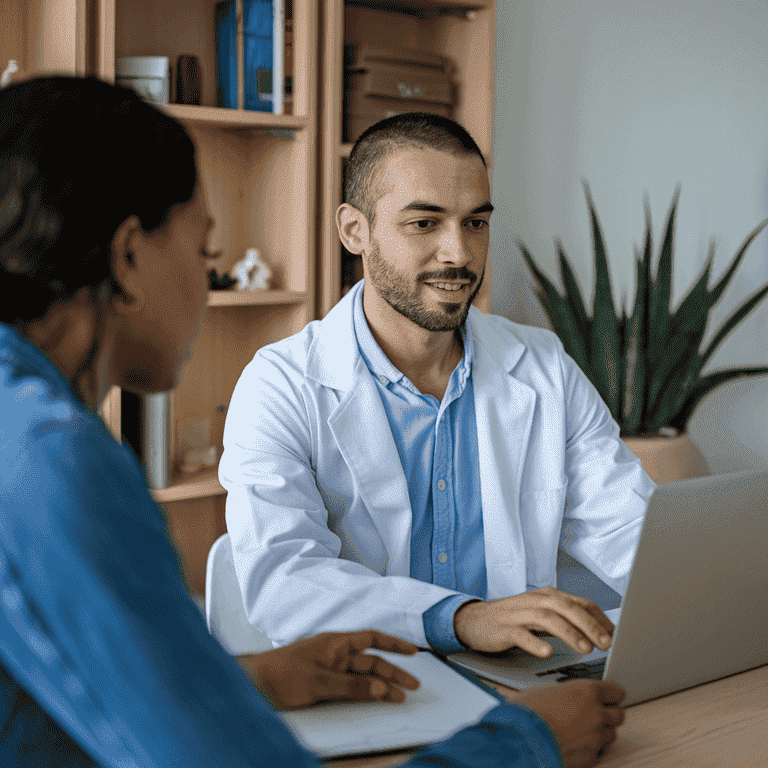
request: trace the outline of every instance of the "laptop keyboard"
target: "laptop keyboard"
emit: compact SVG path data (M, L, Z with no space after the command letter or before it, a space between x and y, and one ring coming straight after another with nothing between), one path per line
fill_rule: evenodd
M538 677L543 677L553 675L560 675L556 679L557 682L563 682L574 679L601 679L604 671L606 659L602 658L591 662L573 664L546 671L536 673Z

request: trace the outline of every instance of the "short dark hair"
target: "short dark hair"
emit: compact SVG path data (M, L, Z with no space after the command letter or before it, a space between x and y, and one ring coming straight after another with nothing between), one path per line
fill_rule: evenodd
M364 131L354 144L346 170L345 201L359 210L365 215L370 227L374 227L376 204L383 193L379 183L381 165L394 150L410 146L420 146L453 153L477 155L487 168L485 159L477 144L468 132L456 122L446 117L424 112L410 112L383 119Z
M197 184L194 143L179 122L139 98L134 91L91 78L57 76L28 79L0 90L0 321L23 325L45 315L54 303L70 299L86 286L92 291L105 284L113 286L111 242L118 227L128 217L135 214L146 232L157 230L166 223L173 206L191 201Z

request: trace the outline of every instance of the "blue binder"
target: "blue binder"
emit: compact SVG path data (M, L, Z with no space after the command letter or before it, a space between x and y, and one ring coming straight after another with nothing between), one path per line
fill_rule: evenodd
M273 43L273 0L243 0L244 108L248 110L269 112L273 111L272 97ZM215 5L215 21L217 78L217 106L237 109L237 26L235 0L226 0Z

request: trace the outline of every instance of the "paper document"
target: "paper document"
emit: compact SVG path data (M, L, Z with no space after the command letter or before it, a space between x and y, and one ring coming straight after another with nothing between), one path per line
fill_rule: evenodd
M406 691L406 700L403 704L364 702L353 702L320 704L304 710L280 713L299 741L308 749L324 757L391 750L418 746L446 739L462 728L475 723L485 714L500 703L499 699L483 690L425 650L410 657L378 650L373 652L417 677L422 685L415 691Z

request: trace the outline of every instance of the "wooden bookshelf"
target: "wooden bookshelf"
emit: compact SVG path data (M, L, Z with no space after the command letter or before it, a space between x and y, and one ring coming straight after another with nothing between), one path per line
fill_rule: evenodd
M343 253L335 228L335 212L343 197L343 169L353 144L343 143L342 112L344 77L344 48L346 44L415 49L437 53L450 57L456 65L457 104L454 118L465 126L475 139L490 165L493 110L495 0L326 0L321 18L322 39L321 70L325 75L320 84L320 224L318 234L319 278L317 289L319 315L323 317L342 296ZM475 304L485 311L490 311L490 259L483 286Z
M308 298L308 293L304 291L287 291L283 290L251 291L224 290L220 291L210 291L208 295L207 306L214 307L256 306L279 305L302 305Z
M344 43L417 48L449 55L457 65L458 100L455 117L469 129L490 161L491 151L494 0L286 0L286 13L293 21L293 113L284 115L217 108L215 91L214 0L8 0L0 30L0 65L16 58L27 75L54 72L90 74L113 80L116 57L127 55L167 55L174 66L179 54L194 54L200 59L203 80L201 106L171 104L160 107L184 123L197 143L199 167L216 225L208 245L223 254L216 268L223 275L254 246L275 272L270 291L210 291L203 330L172 399L172 444L179 446L179 435L192 421L206 421L211 441L220 451L226 409L241 371L261 347L298 331L312 320L325 315L341 296L342 257L333 218L342 194L342 169L352 145L342 143L343 53ZM180 473L174 447L171 485L152 493L165 512L191 590L203 592L207 551L224 528L225 493L212 469L186 478ZM101 409L106 424L118 440L123 432L122 395L115 387ZM479 306L489 305L487 276Z

